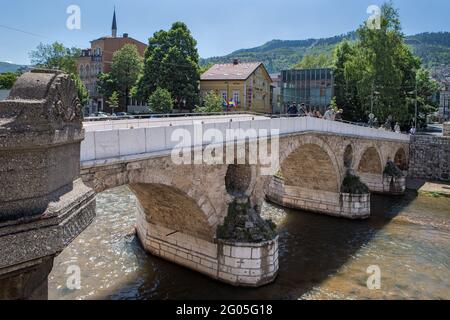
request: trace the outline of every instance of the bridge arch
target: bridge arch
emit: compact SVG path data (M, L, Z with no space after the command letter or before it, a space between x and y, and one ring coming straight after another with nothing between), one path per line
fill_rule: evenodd
M383 174L383 167L381 154L376 146L371 146L366 148L364 152L362 153L358 162L357 163L357 171L364 174Z
M409 170L408 169L408 165L406 152L405 151L402 147L398 149L394 157L394 162L399 169L403 171Z
M342 180L342 175L339 169L338 162L334 153L328 145L322 139L312 136L305 138L297 139L289 145L288 150L281 156L280 163L280 171L286 185L308 188L309 189L327 191L339 193Z
M140 183L128 185L134 193L139 201L139 205L143 209L143 213L147 222L206 240L212 241L215 234L213 226L208 222L208 217L213 214L213 209L209 206L200 207L196 200L192 198L182 191L172 186L161 184L151 184Z

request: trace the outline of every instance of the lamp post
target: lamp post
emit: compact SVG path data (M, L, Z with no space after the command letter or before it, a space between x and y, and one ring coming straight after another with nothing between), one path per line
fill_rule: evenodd
M414 120L415 124L415 129L417 133L417 125L418 109L418 94L417 90L418 92L417 85L417 79L416 77L415 86L415 122Z
M417 77L415 80L415 90L407 93L410 95L415 95L415 105L414 122L414 127L417 133L417 128L418 110L418 92Z

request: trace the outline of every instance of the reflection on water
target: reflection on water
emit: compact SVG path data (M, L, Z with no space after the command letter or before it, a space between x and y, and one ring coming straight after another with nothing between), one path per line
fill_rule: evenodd
M49 295L51 299L275 299L450 299L450 199L419 196L412 192L401 198L373 196L372 217L365 221L352 221L285 209L268 204L264 206L263 215L274 220L280 228L280 273L275 283L257 289L237 288L222 284L197 273L147 254L141 248L134 234L136 199L125 186L97 195L97 220L71 244L55 261L55 265L49 281ZM379 265L382 275L382 290L368 290L366 284L367 278L366 269L372 265ZM73 264L81 268L81 290L67 290L67 268Z

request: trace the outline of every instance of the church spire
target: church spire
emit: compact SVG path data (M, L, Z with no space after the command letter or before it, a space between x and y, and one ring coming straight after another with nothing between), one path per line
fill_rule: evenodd
M115 6L114 9L113 19L112 26L112 37L115 38L117 37L117 26L116 15Z

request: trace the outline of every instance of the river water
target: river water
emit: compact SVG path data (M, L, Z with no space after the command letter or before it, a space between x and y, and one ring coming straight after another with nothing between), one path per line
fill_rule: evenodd
M93 224L85 231L63 252L55 260L54 268L49 279L49 299L374 299L450 299L450 198L436 198L409 191L404 197L394 198L379 196L372 196L372 217L365 221L352 221L285 209L266 203L263 209L264 217L273 219L279 227L280 239L280 267L279 276L273 284L258 289L238 288L222 284L197 273L147 254L140 246L134 234L136 199L126 186L97 195L97 217ZM378 266L381 272L381 290L368 290L367 283L369 266ZM80 269L80 290L68 290L67 283L71 284L73 266Z

